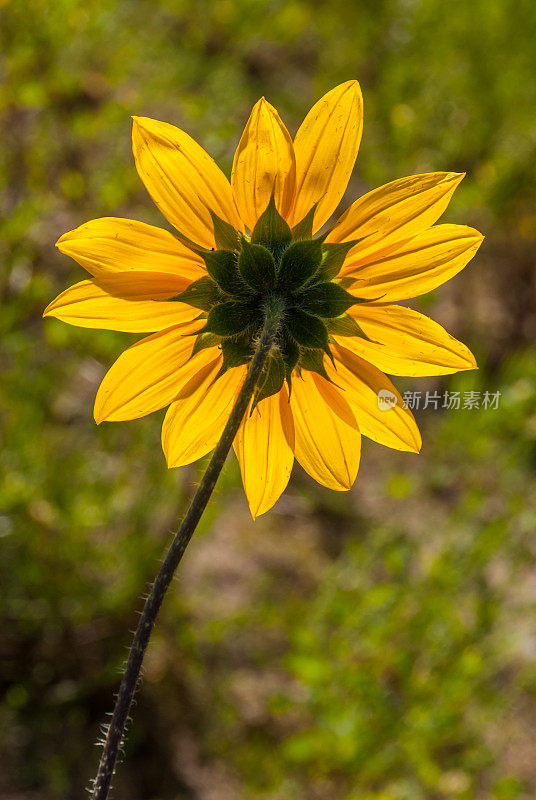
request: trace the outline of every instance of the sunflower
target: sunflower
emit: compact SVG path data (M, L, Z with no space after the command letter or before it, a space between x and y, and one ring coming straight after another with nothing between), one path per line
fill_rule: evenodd
M331 90L311 108L293 141L277 112L263 97L253 108L235 153L230 182L203 148L176 126L143 117L133 118L133 149L137 170L153 200L177 233L131 220L115 218L95 219L62 236L56 246L83 266L92 276L61 293L43 313L82 327L150 334L123 352L106 374L95 397L95 422L131 420L169 406L162 427L163 450L169 467L185 466L210 452L216 446L242 385L260 335L267 305L276 300L281 310L277 331L254 394L233 443L253 518L269 510L286 488L295 458L317 482L334 490L350 490L359 469L361 434L397 450L418 452L422 441L414 418L386 373L397 376L431 376L476 368L475 360L468 348L423 314L393 303L427 293L459 272L477 251L483 237L476 230L462 225L436 224L464 174L439 172L411 176L388 183L355 200L333 226L319 235L342 199L356 159L362 132L362 97L358 81L349 81ZM378 398L388 396L387 408Z

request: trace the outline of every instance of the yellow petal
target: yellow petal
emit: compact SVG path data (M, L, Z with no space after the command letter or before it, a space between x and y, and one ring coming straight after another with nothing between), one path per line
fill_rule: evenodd
M422 232L389 254L377 257L365 264L356 264L351 256L341 272L357 280L349 290L359 297L392 301L407 299L430 291L448 280L461 271L474 256L484 237L476 230L466 226L446 224L432 227Z
M295 456L304 469L319 483L337 491L350 490L358 473L360 457L360 435L354 415L349 405L336 388L321 377L302 369L301 378L295 377L292 382L291 405L295 429Z
M96 422L129 420L141 417L166 406L176 399L181 390L195 374L218 356L217 348L208 348L191 357L195 337L185 336L182 328L173 328L144 338L123 352L108 371L99 388L95 403L94 414Z
M231 368L215 381L214 380L221 365L221 355L214 362L207 365L181 392L179 398L170 405L165 417L162 430L162 447L169 467L179 467L190 463L204 456L215 447L221 436L246 373L246 367Z
M321 98L310 111L297 132L294 142L296 162L296 197L290 224L295 225L303 219L315 203L318 203L314 219L314 231L318 230L332 215L343 196L357 157L363 126L363 104L361 90L357 81L353 80L336 87Z
M200 256L180 242L170 233L162 229L133 220L117 218L101 218L86 223L60 237L56 245L61 252L73 258L96 278L113 287L115 279L127 277L132 281L145 281L148 286L151 280L154 286L169 287L176 295L191 282L206 274L204 263Z
M200 321L192 322L202 313L188 304L150 298L159 296L157 292L149 293L146 287L135 283L131 286L129 278L120 278L124 282L116 281L122 296L112 295L101 286L92 280L80 282L64 291L50 303L44 311L43 316L57 318L72 325L80 327L140 333L159 331L174 326L180 326L184 334L192 333L202 326ZM170 296L168 291L165 296Z
M282 216L286 217L292 204L294 196L296 168L292 140L277 111L262 97L254 106L241 138L234 157L231 180L231 184L237 207L243 221L252 230L259 216L266 210L273 190L276 208Z
M332 348L336 366L335 368L326 360L326 370L329 376L337 385L352 409L362 434L386 446L399 450L418 452L421 446L421 437L413 416L408 409L404 409L402 398L390 380L378 369L345 348L337 345Z
M349 311L367 336L374 341L369 342L359 337L336 337L340 344L388 374L410 376L422 376L439 375L477 368L473 354L465 345L450 335L442 326L420 313L402 306L378 304L362 304Z
M294 455L292 447L294 439L293 423L286 388L277 394L264 399L256 407L252 414L248 410L235 439L234 447L240 466L243 484L251 513L254 519L269 510L278 499L288 484L294 459Z
M206 151L184 132L175 126L143 117L134 117L133 132L133 150L138 172L154 202L165 217L184 235L198 244L210 248L215 244L210 210L237 229L243 230L233 198L230 185L226 177Z
M372 260L372 255L396 242L402 242L434 224L446 208L455 189L463 178L465 174L437 172L412 176L400 179L380 187L366 194L354 202L342 216L327 237L327 242L341 242L368 237L352 250L348 258L348 265Z

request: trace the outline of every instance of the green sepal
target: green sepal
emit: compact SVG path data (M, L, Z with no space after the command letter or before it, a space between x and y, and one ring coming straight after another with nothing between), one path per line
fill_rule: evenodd
M319 281L329 281L336 277L339 273L350 250L356 245L359 240L340 243L324 243L322 249L322 261L319 269L318 278Z
M192 352L192 356L193 355L202 350L210 347L214 347L220 345L221 341L220 337L212 333L206 332L197 335Z
M258 382L253 401L251 411L253 411L258 403L264 399L278 393L281 389L284 383L286 375L284 359L280 351L275 350L269 355Z
M329 353L328 334L325 324L318 318L297 308L290 308L285 317L285 326L288 333L297 344L303 347L323 350Z
M301 348L300 352L299 367L314 372L320 375L329 382L332 382L325 369L323 361L324 359L324 354L321 350L315 349L309 349Z
M333 282L345 289L356 288L357 284L363 283L363 279L357 279L354 277L347 276L339 279L337 277ZM385 296L385 292L384 294L373 297L364 298L353 295L356 303L364 303L379 302L383 300Z
M299 346L288 336L284 335L280 343L280 348L285 364L287 378L288 380L298 362L300 354Z
M292 228L292 237L294 241L305 240L311 240L313 237L313 226L314 216L318 203L317 201L303 219Z
M339 316L344 313L359 300L355 298L339 285L329 282L324 282L313 285L301 291L295 295L298 306L305 311L318 317L329 318L334 318Z
M277 262L282 253L292 240L292 236L291 229L276 209L273 191L270 200L266 209L257 221L251 235L251 242L254 244L259 244L269 248Z
M205 263L209 275L219 286L225 293L234 296L242 296L250 294L249 288L242 279L238 271L238 257L236 253L228 250L214 250L201 254Z
M274 259L270 251L261 245L256 244L252 244L243 238L242 243L242 249L238 261L238 269L241 277L249 287L255 291L262 293L270 291L274 288L276 276L276 267Z
M345 289L353 287L358 281L356 278L348 276L333 279L335 283ZM361 301L364 302L364 300Z
M249 302L228 301L219 304L212 308L208 315L208 318L205 326L201 332L210 332L223 337L231 337L240 334L258 324L261 318L260 311L258 305L250 301Z
M239 232L229 223L223 220L210 209L210 212L213 224L215 243L218 250L225 250L238 251L240 245Z
M353 317L348 314L343 314L342 316L332 319L326 320L326 325L328 332L332 335L344 337L358 337L363 338L370 342L374 342L365 333Z
M180 294L172 298L173 301L182 302L205 311L209 311L221 300L223 296L217 284L209 277L205 276L192 283Z
M221 344L222 350L224 371L231 368L243 365L249 362L253 356L254 352L251 342L246 339L224 339Z
M321 262L322 256L322 249L321 240L309 240L299 241L289 246L283 254L278 271L277 288L285 292L295 291L305 284L317 270Z

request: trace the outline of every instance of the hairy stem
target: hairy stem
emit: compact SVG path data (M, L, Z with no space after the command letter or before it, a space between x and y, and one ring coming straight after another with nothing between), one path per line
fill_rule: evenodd
M278 329L283 313L281 302L275 297L266 302L264 326L244 382L220 439L184 519L170 547L145 603L137 628L120 685L111 721L108 728L97 775L92 789L92 800L106 800L109 792L117 758L144 657L154 625L165 595L188 544L206 507L255 389Z

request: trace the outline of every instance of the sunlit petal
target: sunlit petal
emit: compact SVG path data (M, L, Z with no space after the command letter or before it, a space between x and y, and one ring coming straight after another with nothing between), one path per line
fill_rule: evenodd
M263 97L254 106L237 148L234 159L231 180L232 188L237 207L243 221L252 230L258 218L265 211L273 191L276 208L282 216L286 217L292 204L294 196L296 168L292 140L277 112Z
M202 322L193 322L201 312L191 306L174 301L158 300L158 292L147 292L147 286L141 286L135 282L131 283L128 277L116 282L121 290L121 296L115 296L94 281L82 281L64 291L49 304L45 310L43 316L55 317L74 326L127 332L144 333L159 331L175 326L184 326L184 334L188 334L202 327ZM169 298L169 291L165 291L164 296Z
M278 499L288 484L294 459L293 447L294 439L294 429L287 392L284 387L280 392L261 401L252 413L248 410L235 439L234 447L240 466L243 484L253 519L269 510Z
M462 343L450 335L442 326L420 313L402 306L378 304L361 304L348 312L356 319L364 332L373 342L359 337L336 337L341 345L374 365L384 372L394 375L415 376L441 375L476 368L476 362L470 350Z
M355 163L362 134L363 120L363 103L360 87L357 81L351 80L338 86L322 97L311 109L297 132L294 142L296 161L296 198L291 217L291 224L296 224L304 218L314 204L318 203L314 219L314 231L318 230L333 214L345 191Z
M230 185L227 178L206 151L187 134L175 126L143 117L134 117L133 132L133 150L138 172L153 200L164 216L184 235L198 244L209 248L214 247L213 225L210 210L239 230L243 228L233 199Z
M326 369L329 376L338 386L352 409L362 434L393 449L418 452L421 446L421 437L413 416L409 410L404 408L402 398L390 380L377 368L345 348L334 345L335 368L326 360ZM384 400L392 400L394 405L390 406Z
M473 257L482 243L483 236L473 228L459 225L444 224L431 227L397 248L391 248L391 252L384 251L366 263L357 261L357 257L351 256L344 265L341 275L353 276L357 281L348 289L360 297L390 301L403 300L423 294L442 284L460 272Z
M291 406L295 429L295 456L304 469L318 482L327 487L338 491L351 489L358 472L360 457L360 435L354 415L349 405L339 391L324 379L302 369L301 378L295 377L292 383Z
M129 420L141 417L166 406L176 399L181 390L201 368L215 359L219 351L215 348L208 348L191 357L195 336L184 336L182 328L174 328L145 337L122 353L106 374L99 388L95 403L94 414L96 422Z
M246 373L246 367L237 367L229 370L216 380L216 376L221 366L222 360L220 355L213 362L206 365L181 391L177 400L170 405L165 417L162 430L162 447L169 467L179 467L190 463L204 456L215 447L221 436Z
M354 202L342 216L327 237L327 242L341 242L368 237L354 248L349 257L349 265L354 258L356 263L362 263L374 254L397 242L401 243L434 224L445 210L455 190L465 174L438 172L411 176L397 180L382 186L366 194Z
M157 227L133 220L117 218L102 218L90 221L61 236L56 245L61 252L73 258L100 281L107 281L112 285L115 278L128 276L132 282L150 278L155 285L168 285L180 292L192 281L202 277L206 272L202 258L188 248L169 232Z

